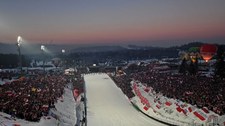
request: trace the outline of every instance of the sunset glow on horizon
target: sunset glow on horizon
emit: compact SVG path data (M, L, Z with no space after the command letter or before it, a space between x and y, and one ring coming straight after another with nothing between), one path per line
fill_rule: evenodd
M225 0L219 0L214 1L210 0L203 0L177 1L173 0L169 1L141 0L142 1L128 0L119 0L109 1L105 0L87 1L76 0L62 1L58 0L54 1L47 1L43 0L39 1L30 1L23 0L19 1L1 1L0 6L0 42L7 43L15 43L17 35L20 35L32 43L39 43L45 41L50 41L55 44L93 44L98 43L107 44L121 44L119 43L127 44L131 43L140 44L166 46L170 45L170 41L179 41L181 44L189 41L200 41L218 43L225 43Z

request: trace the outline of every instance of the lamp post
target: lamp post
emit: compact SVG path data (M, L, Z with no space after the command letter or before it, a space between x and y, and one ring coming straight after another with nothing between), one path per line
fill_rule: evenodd
M45 74L45 65L44 67L45 63L45 59L44 55L45 47L44 45L41 45L41 49L43 57L43 71Z
M17 44L19 56L19 65L20 73L22 76L22 63L21 52L20 47L22 42L22 38L23 37L19 36L17 38Z

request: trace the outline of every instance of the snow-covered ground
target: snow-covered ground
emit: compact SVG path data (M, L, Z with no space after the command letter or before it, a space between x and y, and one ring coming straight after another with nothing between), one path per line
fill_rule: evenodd
M132 105L129 100L116 85L107 74L85 74L84 78L86 85L87 108L87 125L90 126L160 126L165 125L150 118L141 113L135 109Z
M50 114L55 116L53 117L57 117L57 119L52 117L53 116L44 117L43 116L39 122L29 122L24 120L18 119L15 120L10 118L10 115L0 112L0 126L15 126L15 124L18 124L18 126L74 126L76 122L75 102L71 89L67 88L65 88L65 93L64 93L62 98L58 99L57 103L55 104L56 108L56 110L52 109L53 110L50 110L52 114Z

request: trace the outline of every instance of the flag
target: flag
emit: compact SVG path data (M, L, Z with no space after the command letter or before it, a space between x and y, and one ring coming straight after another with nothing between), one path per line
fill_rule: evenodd
M78 89L74 89L73 93L75 98L77 98L79 95L79 90Z
M194 114L194 115L200 119L202 121L206 120L206 119L205 115L202 115L204 114L199 111L195 111Z
M173 104L169 101L168 101L165 103L167 106L171 106Z
M144 106L143 109L147 111L149 108L150 107Z
M203 107L202 109L207 115L209 113L208 109L205 107Z
M179 106L175 109L179 112L183 111L183 109Z
M161 105L157 104L156 106L159 110L161 107Z
M147 87L143 90L148 93L150 89L148 88L150 87Z
M189 106L191 107L188 107L189 112L191 112L195 111L195 107L193 106Z

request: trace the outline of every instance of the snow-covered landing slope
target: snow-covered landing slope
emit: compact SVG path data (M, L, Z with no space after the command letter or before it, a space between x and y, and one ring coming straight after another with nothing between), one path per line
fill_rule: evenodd
M87 125L90 126L160 126L165 125L149 118L136 110L122 92L115 84L107 74L88 74L84 76L84 77L86 85L87 107Z

